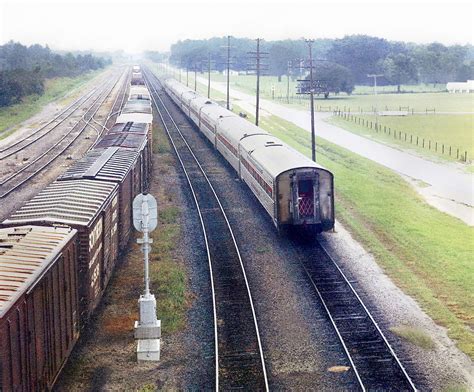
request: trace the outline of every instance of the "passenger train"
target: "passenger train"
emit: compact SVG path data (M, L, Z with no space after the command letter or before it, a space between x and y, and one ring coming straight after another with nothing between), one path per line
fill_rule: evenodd
M334 184L333 173L312 161L263 129L252 124L247 120L222 107L215 102L200 95L172 78L168 78L164 80L164 89L171 98L192 121L235 170L241 180L245 182L270 216L274 224L279 230L302 226L319 233L334 228Z

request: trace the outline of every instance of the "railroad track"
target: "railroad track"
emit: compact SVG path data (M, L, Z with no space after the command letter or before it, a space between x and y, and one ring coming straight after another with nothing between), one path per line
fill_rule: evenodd
M95 129L97 133L97 137L95 141L88 149L89 152L94 147L105 132L108 132L113 125L114 125L127 97L127 94L129 90L130 80L131 79L130 72L126 72L125 77L125 82L123 83L119 93L115 98L114 102L103 124L101 124L93 118L89 121L89 125L91 125ZM102 129L98 130L95 126L91 124L92 122L96 125Z
M416 387L379 326L349 280L334 260L320 244L304 244L299 244L303 253L301 260L304 269L312 285L316 291L344 349L362 391L416 391Z
M96 86L94 89L79 98L58 113L55 117L32 132L18 139L14 142L0 149L0 161L9 157L19 152L49 134L65 121L78 109L85 103L90 100L93 95L96 92L97 88Z
M0 199L6 197L36 176L55 161L60 156L73 144L90 124L93 118L116 85L122 78L122 73L118 78L105 84L104 86L92 100L92 102L79 120L52 145L25 165L18 170L0 180ZM27 142L27 145L21 146L21 150L32 144ZM78 108L68 114L69 118ZM83 102L84 103L88 102L92 95Z
M145 71L144 73L153 102L183 170L195 201L203 230L208 257L211 277L211 287L213 298L215 349L215 390L241 389L246 390L269 390L268 381L258 325L247 278L238 247L226 215L219 199L206 174L180 130L180 126L172 117L179 118L178 122L188 124L184 117L173 104L166 105L160 93L161 87L156 77ZM174 111L173 117L170 111Z

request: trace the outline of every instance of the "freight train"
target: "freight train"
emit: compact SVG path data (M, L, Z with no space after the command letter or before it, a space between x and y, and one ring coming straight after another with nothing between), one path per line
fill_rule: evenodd
M335 221L334 208L334 186L333 173L312 161L267 132L211 100L200 95L172 78L167 78L164 82L164 89L175 103L192 121L235 170L242 181L246 183L260 203L265 209L278 229L286 229L298 227L304 227L312 231L320 232L332 229Z
M151 172L151 145L152 115L148 91L144 85L139 67L135 66L130 95L115 124L84 157L73 164L55 181L10 216L0 226L0 391L51 390L84 326L97 306L109 281L120 253L126 248L132 229L132 200L138 194L148 189Z

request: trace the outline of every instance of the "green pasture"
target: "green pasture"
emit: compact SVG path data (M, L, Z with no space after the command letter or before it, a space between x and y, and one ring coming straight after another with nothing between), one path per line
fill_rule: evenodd
M356 114L348 119L337 116L331 117L326 121L357 134L387 143L394 144L404 149L411 149L423 155L451 160L460 160L466 151L468 162L474 158L474 130L473 126L474 114L464 114L460 115L450 114L397 116L378 116L379 132L375 131L376 116L372 115L360 115ZM418 137L418 147L415 141ZM369 127L372 121L372 128ZM449 153L451 146L451 156Z

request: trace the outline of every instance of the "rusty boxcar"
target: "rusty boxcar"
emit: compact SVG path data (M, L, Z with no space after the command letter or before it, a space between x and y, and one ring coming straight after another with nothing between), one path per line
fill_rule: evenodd
M118 147L138 152L140 157L141 167L141 180L142 188L140 192L148 190L151 173L151 151L149 148L148 138L147 134L144 134L136 132L110 132L101 138L99 142L95 145L94 149L99 149L113 147ZM118 129L115 125L111 130L116 130Z
M76 229L33 226L22 226L0 229L0 391L29 391L51 389L79 336L79 316L77 266L77 233Z
M139 152L132 149L125 149L117 147L110 147L99 149L91 150L81 159L76 162L64 173L58 178L58 181L84 179L110 181L119 184L119 213L118 217L119 227L119 246L120 250L125 249L131 233L132 223L132 202L135 196L141 192L140 165L140 159ZM106 272L107 280L112 272L113 264Z
M118 254L118 223L116 219L118 215L118 185L111 182L91 180L70 180L68 181L56 181L52 183L3 222L3 226L15 226L28 224L48 226L53 225L66 225L77 229L79 238L78 256L79 260L78 275L80 279L80 292L81 320L86 321L99 302L107 282L107 277L105 273L109 268L109 264L114 264Z

